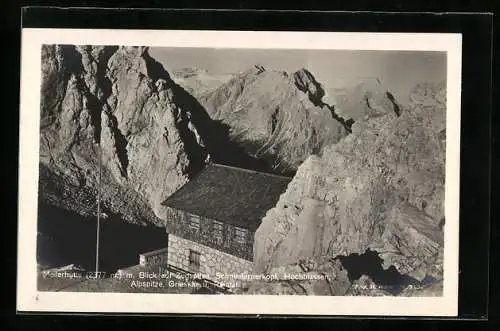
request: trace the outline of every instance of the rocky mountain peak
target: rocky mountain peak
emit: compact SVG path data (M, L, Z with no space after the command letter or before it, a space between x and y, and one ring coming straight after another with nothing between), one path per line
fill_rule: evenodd
M102 158L104 187L103 198L105 207L131 220L138 221L147 217L150 222L160 222L156 217L161 216L160 203L199 169L202 165L207 153L201 144L195 121L189 118L188 113L199 111L186 95L185 91L173 82L161 64L149 56L148 47L70 46L45 45L42 50L42 65L43 71L41 108L43 121L40 146L42 175L52 178L58 177L60 182L66 183L62 189L66 191L86 191L95 197L91 192L97 188L98 159ZM70 201L62 198L61 188L46 186L41 195L44 199L61 202L67 208L82 213L86 210L92 210L92 200ZM151 208L157 215L152 217Z
M324 93L321 86L310 72L305 69L300 70L291 75L275 70L263 70L262 66L258 65L234 77L211 92L202 96L198 99L213 119L220 121L229 127L231 140L245 149L246 153L256 158L264 160L272 171L282 173L293 173L308 155L321 153L324 146L335 143L347 134L345 126L321 100Z
M380 269L392 268L405 277L420 281L429 278L442 280L444 208L444 179L446 90L443 82L418 84L411 92L408 105L401 106L379 78L328 91L305 67L290 74L257 64L241 74L217 77L197 68L177 71L171 76L160 63L149 55L147 46L127 46L43 45L42 50L42 82L40 148L40 200L52 205L75 211L80 215L95 215L97 190L102 198L103 213L117 214L129 222L163 225L166 214L160 203L196 175L208 160L254 170L271 171L294 176L278 203L268 211L254 236L254 272L303 273L311 276L326 275L335 281L305 282L302 294L347 294L351 284L370 284L379 280L366 273L353 282L340 261L373 254ZM249 293L272 293L273 288L279 293L296 293L297 288L285 283L264 284L256 283ZM192 90L200 90L196 96L182 88L194 82ZM334 104L324 101L327 94L335 100Z

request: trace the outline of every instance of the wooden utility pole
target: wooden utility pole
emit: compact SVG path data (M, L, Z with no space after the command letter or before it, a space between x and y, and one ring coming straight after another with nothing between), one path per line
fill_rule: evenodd
M101 147L100 140L99 138L98 147L98 179L97 202L97 216L96 239L96 256L95 265L96 273L95 277L97 278L98 277L99 267L99 255L100 227L100 219L101 213L100 209L101 189L101 164L102 160L101 153Z

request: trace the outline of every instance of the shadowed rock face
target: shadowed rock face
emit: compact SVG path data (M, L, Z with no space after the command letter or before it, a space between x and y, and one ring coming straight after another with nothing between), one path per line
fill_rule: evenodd
M347 134L346 126L337 118L330 107L322 102L324 92L321 86L307 70L303 69L292 74L271 70L267 70L260 65L255 67L233 78L213 91L200 97L200 101L212 118L219 120L228 126L230 131L230 140L244 147L245 151L251 155L265 160L269 166L276 172L287 173L293 173L302 162L311 154L320 154L326 146L336 143Z
M258 157L248 154L243 145L229 139L230 127L218 119L213 120L196 98L174 82L163 66L149 55L147 47L80 46L66 45L44 45L42 51L42 83L40 147L40 198L50 204L77 211L81 215L95 214L100 151L102 162L101 174L103 209L122 215L128 221L139 223L151 222L162 225L163 209L160 203L198 172L208 160L240 167L263 171L271 171L269 165Z
M293 79L296 87L307 95L309 99L314 105L320 106L324 105L322 99L325 93L320 83L316 81L315 77L309 71L305 69L301 69L293 73Z
M445 153L443 135L445 120L444 103L436 100L434 96L444 95L443 85L423 88L419 84L413 92L415 101L396 116L389 111L359 119L352 125L352 133L335 145L325 148L322 156L310 156L298 169L297 173L276 206L267 213L255 235L254 254L255 272L264 272L280 266L292 264L301 259L343 256L355 253L361 254L370 249L379 253L384 268L394 267L399 273L420 281L427 277L442 279L444 195Z
M308 155L320 153L324 146L337 141L346 134L345 125L335 118L333 111L320 100L324 93L321 86L308 71L302 70L290 75L265 69L258 66L233 79L202 100L209 106L208 113L196 98L174 82L161 64L149 56L148 47L75 46L70 45L44 45L42 51L42 81L40 155L41 198L52 204L75 210L82 215L92 214L95 209L99 168L99 151L102 158L103 208L123 215L124 219L135 222L151 221L161 225L162 209L160 203L197 173L207 159L226 164L263 171L293 172Z
M83 216L95 215L100 151L102 159L103 210L131 222L163 224L161 202L198 172L208 157L218 162L258 170L297 173L275 208L268 212L255 236L254 259L256 272L296 268L304 258L317 261L317 268L302 272L319 272L330 274L334 282L310 283L305 287L296 285L256 285L251 290L259 294L259 286L277 286L276 292L343 294L352 292L347 274L333 258L340 255L361 254L370 249L378 252L384 268L394 267L399 273L420 281L428 277L442 279L442 265L444 217L445 93L443 85L419 84L412 92L409 105L402 107L382 88L360 88L353 91L348 98L334 107L323 102L325 91L309 71L301 70L292 74L266 70L261 65L233 78L213 91L196 99L173 81L162 65L149 56L147 47L122 47L47 45L42 47L42 80L40 154L40 198L43 202L74 211ZM349 122L338 115L341 110L348 114ZM357 282L371 283L366 277Z
M183 184L203 165L207 152L194 121L200 117L201 107L189 103L184 91L172 81L161 65L149 56L146 47L127 47L44 45L42 49L42 81L40 154L41 172L41 198L66 208L75 210L82 214L93 213L98 179L98 141L102 147L102 175L104 208L123 215L125 219L135 222L148 221L160 224L161 202ZM87 198L78 200L78 194Z

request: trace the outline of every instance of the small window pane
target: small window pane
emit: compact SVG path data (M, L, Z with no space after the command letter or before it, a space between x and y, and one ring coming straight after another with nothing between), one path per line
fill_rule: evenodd
M214 221L214 229L213 233L215 240L215 241L218 245L222 245L223 241L223 232L224 226L222 222Z
M198 216L194 215L190 215L189 220L189 227L195 230L199 230L200 228L200 220Z
M235 231L235 241L241 244L245 244L247 241L247 231L246 229L236 228Z
M217 231L223 231L223 224L222 222L214 221L214 230Z

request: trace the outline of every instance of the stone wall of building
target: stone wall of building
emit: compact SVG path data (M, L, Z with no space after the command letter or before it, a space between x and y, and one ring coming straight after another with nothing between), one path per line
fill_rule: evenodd
M251 273L253 265L251 261L246 260L186 239L181 238L170 234L169 237L168 262L172 266L192 272L205 274L212 278L218 273L227 274L232 274ZM200 268L193 268L190 264L190 250L200 253Z
M253 260L254 231L246 228L239 227L223 222L218 222L215 220L201 216L192 214L185 211L166 207L165 212L167 216L165 222L165 226L168 233L186 238L192 241L204 243L204 245L212 248L246 260ZM236 230L247 231L246 240L243 242L236 240ZM223 229L220 237L215 235L215 223L220 223ZM193 217L197 220L199 226L195 227L191 226Z
M164 248L162 249L161 249L145 253L139 255L139 264L142 266L166 265L168 261L168 253L169 249L168 248Z

